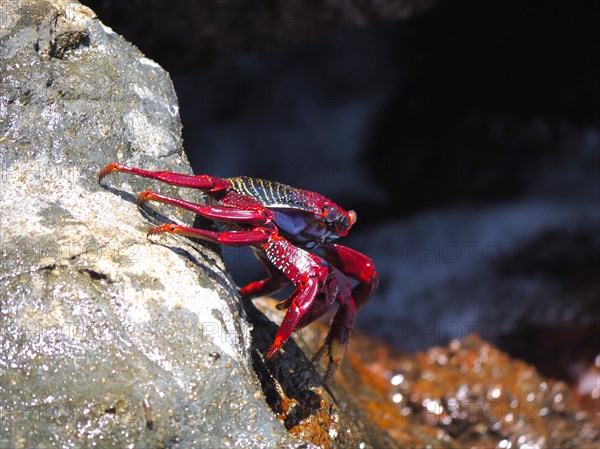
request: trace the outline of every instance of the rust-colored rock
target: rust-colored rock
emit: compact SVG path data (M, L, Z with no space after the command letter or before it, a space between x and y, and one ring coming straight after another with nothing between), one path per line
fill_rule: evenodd
M582 392L564 382L543 377L534 367L503 352L476 336L414 354L402 354L380 341L355 331L351 339L348 355L329 384L332 396L324 385L309 388L315 396L304 397L290 385L295 382L296 388L300 383L287 378L285 391L278 386L278 400L271 404L291 434L321 447L440 447L456 448L589 447L600 443L597 423L599 415L598 398L599 388ZM310 358L327 332L324 324L316 324L302 331L296 341ZM277 321L276 312L272 313L274 303L261 301L259 307ZM290 361L286 358L275 363L270 372L282 373ZM299 370L302 364L289 367L287 374L307 378ZM284 351L301 355L292 342L284 347ZM308 399L313 402L309 408L304 402ZM311 411L300 416L299 410ZM590 376L599 372L593 367ZM312 367L304 365L305 369L312 371Z
M383 429L401 446L421 446L436 438L437 446L514 448L523 447L579 447L598 443L598 403L592 404L591 397L574 394L573 388L564 382L542 377L532 366L511 357L475 336L452 342L446 347L434 347L423 353L404 355L396 353L385 345L365 336L355 335L352 340L350 354L343 368L336 376L336 391L357 392L348 396L370 420Z

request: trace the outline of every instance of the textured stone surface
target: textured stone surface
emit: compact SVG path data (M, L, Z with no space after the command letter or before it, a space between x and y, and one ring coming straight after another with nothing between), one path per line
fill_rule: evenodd
M0 27L0 145L1 164L0 279L0 447L227 447L285 447L297 445L267 406L249 358L250 333L232 285L217 254L191 240L166 236L151 242L144 237L149 226L171 219L191 225L193 216L166 207L141 210L135 204L135 193L153 186L151 182L122 175L110 176L104 188L97 183L97 172L109 162L120 161L139 167L190 172L182 147L177 100L169 77L160 67L99 22L91 10L76 3L59 1L3 2ZM161 185L161 192L194 200L196 194Z
M521 448L528 447L551 448L596 448L599 442L598 423L599 367L595 365L589 374L589 384L596 385L587 391L577 391L565 382L543 376L531 365L510 356L475 335L414 354L403 354L365 335L356 334L351 342L349 354L337 374L336 394L340 391L357 391L353 396L347 395L343 400L363 411L363 419L378 425L382 434L388 434L397 446L381 445L377 447L490 448Z

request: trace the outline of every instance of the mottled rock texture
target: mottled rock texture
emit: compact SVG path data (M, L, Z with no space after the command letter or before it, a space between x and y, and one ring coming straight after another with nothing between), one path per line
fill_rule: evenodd
M169 208L138 209L134 194L154 186L150 181L117 175L107 178L105 187L98 185L97 173L105 164L116 161L152 169L191 172L182 148L177 99L167 72L101 23L90 9L75 2L51 1L3 1L0 17L0 151L1 159L0 220L0 447L216 447L294 447L298 445L267 406L250 359L250 327L241 310L236 291L216 253L188 239L169 237L148 241L144 235L150 226L171 219L190 226L194 217ZM196 193L161 185L161 192L197 201Z

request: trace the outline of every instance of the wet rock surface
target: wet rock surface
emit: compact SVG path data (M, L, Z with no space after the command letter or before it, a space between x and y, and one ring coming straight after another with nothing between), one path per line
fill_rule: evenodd
M541 376L533 366L510 356L474 335L459 341L454 341L445 347L436 347L414 354L399 353L380 341L356 332L351 341L348 356L335 376L331 389L337 400L336 406L350 414L356 422L367 422L378 430L378 441L373 447L444 447L453 448L478 447L520 448L533 447L564 448L568 447L591 448L600 444L600 434L598 426L600 388L598 384L600 365L589 373L591 388L584 391L565 382ZM317 326L304 332L304 338L310 343L325 330Z
M51 1L3 2L0 29L0 132L1 178L0 363L0 447L200 447L295 447L300 444L270 412L251 365L249 323L245 320L235 290L217 253L188 239L161 238L152 243L144 237L149 226L171 220L191 225L194 217L169 208L137 208L134 194L158 184L125 176L112 176L100 187L96 174L106 163L118 161L151 169L191 172L182 148L177 100L167 72L99 22L91 10L73 2ZM161 185L160 192L198 201L196 194Z
M600 430L597 424L600 415L599 398L600 359L596 359L596 366L587 373L587 383L575 385L542 375L533 365L512 357L474 334L463 339L415 353L401 353L380 340L356 331L353 335L346 357L326 387L310 384L311 365L302 364L298 346L309 356L317 350L329 329L321 323L315 323L296 334L294 342L286 344L281 358L275 366L265 366L260 372L261 382L275 392L267 395L267 401L291 433L322 447L337 447L340 443L354 447L395 448L413 447L418 448L533 448L594 448L600 443ZM273 300L260 299L256 304L275 322L281 320L282 312L273 311ZM320 363L315 369L325 369Z

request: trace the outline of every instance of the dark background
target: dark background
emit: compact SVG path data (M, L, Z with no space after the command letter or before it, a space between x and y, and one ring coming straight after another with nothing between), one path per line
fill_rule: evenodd
M600 74L597 45L600 40L600 3L591 1L499 2L484 4L476 0L360 2L281 1L177 1L84 1L102 20L169 71L179 97L185 148L195 172L224 176L247 175L271 179L325 194L347 209L357 210L359 221L344 242L374 258L381 278L380 290L360 314L357 326L403 350L418 350L475 332L514 355L532 362L547 375L577 381L600 354L597 328L600 323ZM249 252L222 249L235 279L241 284L263 275Z

